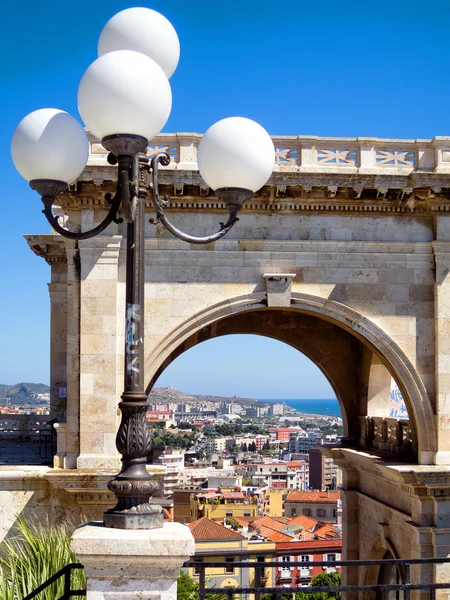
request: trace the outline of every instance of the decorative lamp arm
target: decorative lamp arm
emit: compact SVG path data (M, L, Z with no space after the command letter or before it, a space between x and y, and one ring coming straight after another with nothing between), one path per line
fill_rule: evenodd
M58 195L68 189L68 183L50 180L34 180L30 181L30 187L40 194L44 207L43 212L52 228L64 237L75 240L81 240L88 239L97 235L106 229L112 222L121 223L123 219L118 217L118 213L122 204L127 222L132 222L134 218L136 200L134 196L135 184L130 182L130 171L132 163L128 156L124 165L119 157L118 181L115 195L106 194L105 198L110 207L108 214L100 224L91 230L83 232L72 232L64 228L59 222L59 218L53 214L52 209Z
M157 217L149 222L156 224L160 222L165 228L177 238L192 244L207 244L220 239L228 233L228 232L238 220L237 214L244 202L253 196L253 192L237 188L232 188L220 190L216 190L216 195L220 198L224 200L228 207L229 215L228 219L225 224L221 222L219 231L209 236L200 237L192 236L183 232L177 228L169 221L164 212L164 209L170 201L169 194L161 198L158 191L158 169L159 163L166 167L170 162L170 157L165 151L157 154L152 158L150 166L152 173L152 183L153 187L152 198Z

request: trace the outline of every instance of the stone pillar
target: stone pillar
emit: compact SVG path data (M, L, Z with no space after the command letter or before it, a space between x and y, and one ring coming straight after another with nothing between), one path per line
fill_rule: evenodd
M435 368L436 390L436 409L437 449L436 464L450 464L450 241L437 241L432 244L435 256L435 350L436 361ZM437 239L450 240L450 218L446 216L437 216Z
M119 469L120 461L115 445L117 426L117 407L123 389L118 389L118 382L123 379L116 376L118 367L118 355L123 353L123 347L118 348L117 332L118 326L118 316L123 319L123 310L118 301L118 273L119 253L122 235L100 236L78 242L80 258L80 363L79 367L80 379L80 454L77 461L77 468L106 468Z
M49 289L51 309L50 310L51 323L50 332L50 411L50 417L55 418L62 422L66 421L66 407L67 391L64 396L60 392L61 388L67 390L66 376L67 360L67 269L65 263L56 263L56 265L52 265L52 282L48 284Z
M66 453L61 466L66 469L75 469L77 465L77 459L79 452L79 423L80 415L79 392L79 341L80 305L79 257L77 243L71 240L64 240L66 249L67 265L67 352L66 381L67 385L66 412L67 425L66 436Z
M177 582L181 567L194 553L195 549L193 537L188 527L178 523L167 522L162 528L150 530L123 530L108 528L97 522L91 522L78 528L71 539L71 549L84 566L87 580L87 600L176 600L177 592Z

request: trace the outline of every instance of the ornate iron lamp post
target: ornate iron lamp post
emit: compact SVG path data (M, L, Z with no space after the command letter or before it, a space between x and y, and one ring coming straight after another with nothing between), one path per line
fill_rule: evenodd
M106 200L110 206L108 214L98 226L88 231L74 231L65 228L51 210L58 197L83 172L88 156L88 142L84 129L68 113L55 109L42 109L29 114L18 125L12 140L12 156L17 169L41 196L44 206L43 213L54 230L67 238L81 240L96 236L111 224L126 221L126 304L124 389L119 406L122 414L116 441L117 448L122 457L122 469L108 486L118 498L117 505L104 514L104 526L125 529L145 529L163 526L161 507L150 504L149 500L158 487L146 470L146 458L152 445L146 422L147 401L144 372L144 200L150 192L156 212L156 222L160 222L175 236L190 243L207 244L224 236L236 222L239 209L269 179L274 163L274 148L269 136L261 126L251 120L235 117L216 122L203 137L198 148L198 162L202 177L228 208L229 216L216 233L205 237L194 237L179 230L169 221L163 210L171 197L160 198L158 191L158 165L169 165L170 158L167 153L156 154L149 163L146 152L149 142L164 126L171 110L171 91L168 79L178 64L179 46L175 30L163 16L149 9L136 8L123 11L114 16L103 29L99 43L99 58L90 65L80 83L78 95L79 111L86 125L109 152L108 161L117 165L117 188L114 196L107 195Z

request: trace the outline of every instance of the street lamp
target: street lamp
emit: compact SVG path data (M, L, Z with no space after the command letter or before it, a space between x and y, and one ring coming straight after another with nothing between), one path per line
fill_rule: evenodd
M66 229L51 212L57 198L83 172L88 156L88 143L86 133L76 120L66 112L55 109L42 109L29 114L19 124L12 138L12 156L17 169L41 196L44 206L43 213L54 230L67 238L81 240L96 236L112 223L127 222L125 356L124 389L120 402L121 420L115 444L122 457L122 470L107 486L118 498L117 505L104 514L104 526L125 529L149 529L163 526L162 508L149 503L150 496L159 494L159 486L146 471L146 458L151 448L151 439L146 423L147 401L144 373L144 201L150 191L156 213L155 222L160 222L175 236L190 243L206 244L222 238L238 220L237 214L244 202L266 183L272 172L274 161L274 148L270 137L260 125L248 119L236 117L221 120L210 127L201 140L198 150L198 166L203 179L228 208L228 218L213 235L194 237L179 230L169 221L164 210L171 197L160 198L158 191L158 166L170 164L170 156L164 152L157 153L149 163L146 153L149 142L165 125L171 110L171 89L168 79L176 68L179 56L178 37L172 25L160 14L146 8L131 8L118 13L105 26L99 39L99 58L89 66L82 78L78 94L79 111L87 127L109 152L108 163L117 165L117 187L114 196L108 194L105 198L110 207L105 219L92 230L79 232Z

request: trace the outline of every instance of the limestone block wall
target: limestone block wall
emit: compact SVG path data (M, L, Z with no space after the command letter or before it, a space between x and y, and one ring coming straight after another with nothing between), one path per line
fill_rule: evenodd
M164 230L147 223L145 257L145 335L146 381L150 383L173 351L197 326L199 331L209 310L217 321L236 310L235 303L241 303L239 310L255 302L264 307L267 303L267 274L288 274L293 281L289 293L321 298L348 307L372 322L399 347L418 375L435 411L435 326L434 230L432 218L421 214L402 215L306 214L261 214L247 210L227 238L206 246L191 246L174 238ZM66 327L67 401L67 453L58 464L71 468L98 468L118 466L115 438L118 422L117 407L122 389L125 257L125 224L113 226L100 236L76 244L64 242L64 262L52 263L54 282L67 280L66 305L63 290L52 292L56 324L67 320L58 331L52 330L54 347L62 347ZM175 211L170 216L176 225L191 234L203 234L215 229L220 216L214 212L189 212L183 215ZM85 226L95 225L102 217L102 210L86 210L81 215ZM55 354L54 377L60 380L64 351ZM80 221L79 213L68 211L73 222ZM446 447L445 435L439 437L443 452ZM361 415L368 413L360 406Z

